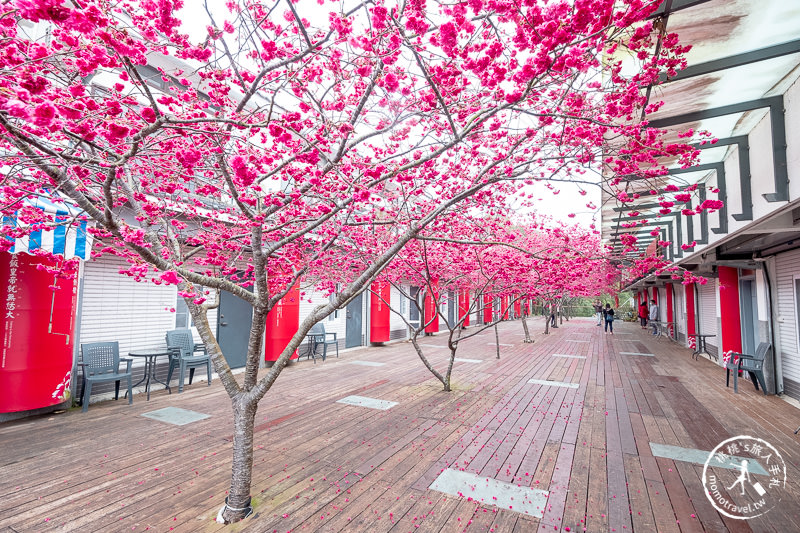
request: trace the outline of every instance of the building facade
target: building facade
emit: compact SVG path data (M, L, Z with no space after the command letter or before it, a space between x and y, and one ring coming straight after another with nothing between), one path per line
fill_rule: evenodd
M710 132L713 142L698 142L700 164L689 168L670 167L668 175L640 186L634 178L625 183L628 193L639 194L635 201L619 205L607 194L603 214L603 236L619 253L634 256L660 254L670 264L704 278L704 282L683 284L668 272L646 275L628 285L639 297L658 300L661 321L674 322L674 337L692 346L695 334L713 335L706 338L707 351L721 363L733 351L753 354L761 341L771 345L765 372L769 391L800 399L800 218L800 55L799 6L777 1L706 1L671 2L672 11L665 15L666 32L675 32L693 49L687 54L688 67L654 89L652 98L665 103L650 119L650 126ZM674 188L694 188L693 199L663 215L661 203ZM718 198L725 203L719 210L698 213L696 207L705 199ZM629 233L637 238L635 250L626 252L620 238Z

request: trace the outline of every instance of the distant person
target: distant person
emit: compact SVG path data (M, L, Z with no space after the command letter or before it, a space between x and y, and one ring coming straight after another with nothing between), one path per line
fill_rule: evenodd
M658 306L655 299L651 299L651 304L649 308L649 315L648 317L653 330L652 332L653 336L658 334L658 319L659 311Z
M597 320L597 326L601 326L603 319L603 306L600 300L598 298L593 305Z
M641 329L646 329L649 312L646 301L644 301L639 305L638 312L638 316L640 320L640 325Z
M607 303L603 311L605 319L605 333L613 335L613 325L615 311L611 307L610 303Z

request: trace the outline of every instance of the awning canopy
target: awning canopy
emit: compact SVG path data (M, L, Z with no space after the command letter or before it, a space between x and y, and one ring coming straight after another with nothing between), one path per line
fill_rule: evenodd
M40 249L68 259L75 258L89 260L93 239L87 230L91 223L81 209L70 201L62 198L48 199L41 197L31 197L23 199L23 206L11 216L3 216L0 250L4 249L10 253L32 253ZM33 209L41 211L43 216L32 211ZM19 231L30 229L34 231Z
M635 250L626 254L637 258L660 241L670 241L672 245L659 250L669 261L679 262L687 256L681 245L696 242L699 248L729 233L728 221L755 221L753 203L757 200L776 206L789 200L785 131L783 94L800 76L800 3L775 0L665 0L655 15L669 15L662 18L666 33L678 33L681 43L693 46L686 56L688 67L671 77L662 72L662 84L651 88L650 102L664 102L660 109L648 116L651 127L708 130L718 142L698 145L701 150L699 165L687 169L679 168L676 162L664 158L669 174L656 179L642 180L632 176L624 185L629 195L638 194L638 199L623 205L607 192L604 196L602 237L619 254L628 248L621 237L628 235L636 236ZM752 175L756 188L739 184L751 179L749 135L765 116L769 116L773 150L774 177ZM669 214L663 212L658 198L669 185L682 189L696 185L700 196L685 205L676 205ZM697 229L692 219L682 214L682 209L693 209L715 188L722 189L708 197L726 201L719 213L709 217L704 213L694 217L700 220ZM724 163L736 151L739 171L726 179ZM742 196L734 202L727 202L725 185L729 188L740 187Z

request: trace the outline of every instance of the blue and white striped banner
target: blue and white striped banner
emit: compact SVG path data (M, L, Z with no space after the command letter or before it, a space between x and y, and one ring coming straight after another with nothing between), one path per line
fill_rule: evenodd
M26 206L38 209L52 217L52 222L48 224L46 229L35 231L26 236L14 239L14 244L7 250L11 253L24 252L28 253L38 250L45 250L69 259L75 257L84 260L89 260L93 239L87 230L89 223L85 220L81 220L77 217L82 211L69 201L58 203L39 197L25 199ZM18 221L16 216L3 216L2 225L9 227L24 227L28 224L22 224ZM0 238L11 240L4 231Z

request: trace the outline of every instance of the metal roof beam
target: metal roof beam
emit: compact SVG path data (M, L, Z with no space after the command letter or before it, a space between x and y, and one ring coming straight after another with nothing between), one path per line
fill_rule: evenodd
M685 9L711 1L712 0L671 0L664 0L652 14L648 16L648 19L660 17L666 15Z
M776 96L683 114L650 121L649 126L656 128L662 128L692 122L697 122L707 119L765 108L769 108L771 124L775 190L773 193L765 193L761 195L769 202L787 201L789 197L789 189L786 149L785 112L783 104L783 95Z
M739 153L739 172L740 190L742 201L742 212L731 215L737 221L753 220L753 213L751 181L751 173L749 153L749 138L746 134L723 139L719 139L717 142L712 144L708 143L703 144L695 143L690 146L700 149L706 149L723 146L732 145L736 145Z
M716 72L774 58L800 52L800 40L796 40L776 45L730 56L711 61L690 66L679 72L676 76L668 78L665 72L658 77L662 83L667 83L686 79Z

